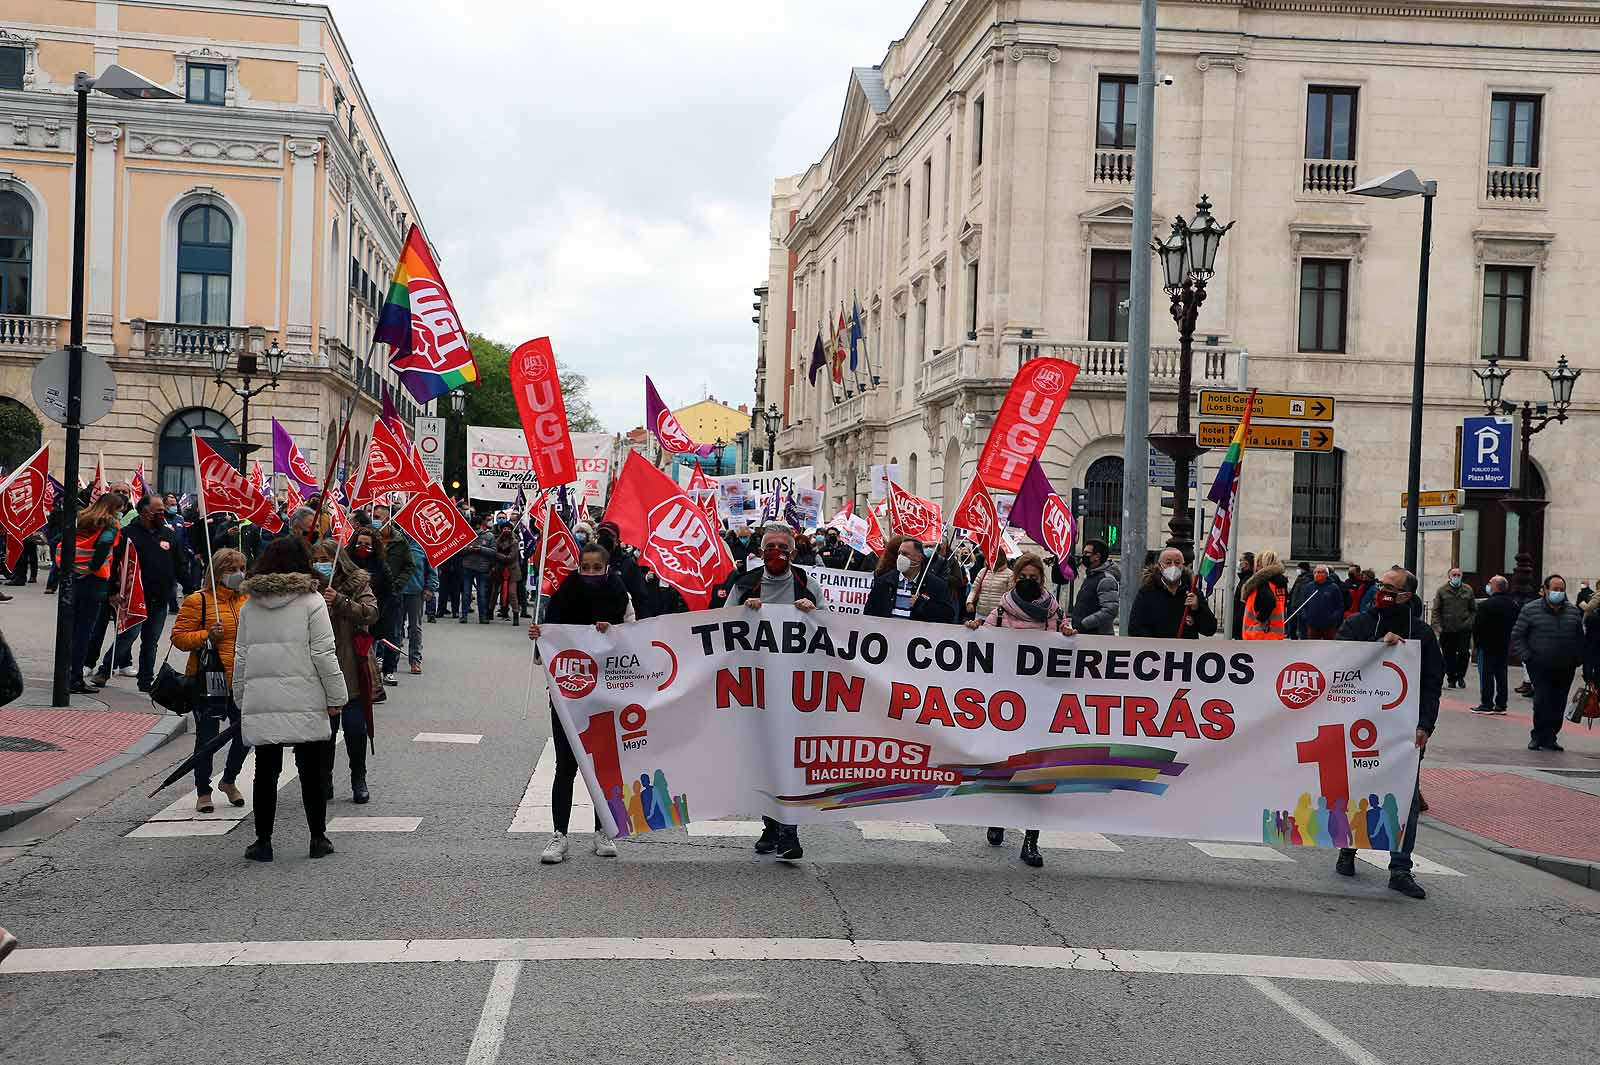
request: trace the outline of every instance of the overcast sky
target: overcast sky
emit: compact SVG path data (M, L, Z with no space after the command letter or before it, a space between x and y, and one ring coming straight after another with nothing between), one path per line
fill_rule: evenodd
M735 406L752 399L756 342L751 290L766 280L769 202L774 177L798 172L821 156L837 130L851 66L875 64L916 15L920 0L812 0L804 4L695 0L569 4L545 0L463 0L442 6L432 0L330 0L372 105L441 259L441 268L467 327L510 344L549 334L561 359L589 376L594 407L609 430L626 430L643 420L643 374L649 372L669 406L682 406L711 393Z

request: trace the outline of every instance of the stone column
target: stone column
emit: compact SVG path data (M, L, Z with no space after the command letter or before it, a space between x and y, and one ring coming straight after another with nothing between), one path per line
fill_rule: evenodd
M113 354L113 328L115 317L114 291L116 232L116 148L123 131L116 125L93 125L86 130L90 143L89 176L90 190L87 241L88 282L85 321L85 343L89 349L103 355Z
M289 269L290 277L284 348L289 353L310 353L312 341L312 313L314 282L313 266L317 237L315 221L316 183L316 162L321 146L318 140L289 140L286 145L290 154L292 191L289 233Z

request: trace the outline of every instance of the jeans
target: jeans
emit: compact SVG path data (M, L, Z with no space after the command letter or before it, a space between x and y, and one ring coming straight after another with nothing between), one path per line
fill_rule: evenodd
M1481 678L1480 691L1480 705L1502 711L1507 708L1508 692L1508 654L1504 651L1495 653L1485 648L1480 648L1479 653Z
M352 781L365 781L368 747L368 732L365 711L359 695L346 703L338 717L330 717L330 740L343 728ZM328 764L328 784L330 796L332 789L331 775L336 757L330 753Z
M1390 851L1389 869L1391 876L1398 874L1409 874L1413 868L1412 852L1414 848L1417 825L1420 815L1421 792L1420 787L1420 761L1419 774L1408 816L1403 830L1399 848ZM1343 848L1340 853L1354 856L1355 848Z
M402 618L405 631L408 661L412 664L420 665L422 661L423 639L422 629L423 619L423 594L419 592L405 595L402 601ZM396 644L401 642L399 628L393 637Z
M1529 738L1540 744L1554 743L1562 727L1563 717L1575 670L1572 666L1554 669L1531 663L1527 668L1533 688L1533 725Z
M492 597L493 575L488 572L470 572L466 575L471 579L471 589L476 592L477 610L480 621L488 622L494 606ZM470 605L463 607L462 618L466 620Z
M107 651L98 671L105 676L112 672L113 654L118 665L131 665L131 648L135 638L139 638L140 644L137 683L141 689L147 688L153 683L156 658L164 634L169 604L163 600L148 600L147 605L148 616L144 621L117 635L113 648Z
M86 669L99 662L107 633L111 628L115 612L109 603L110 587L107 581L106 598L101 601L90 635L84 662ZM130 666L131 664L131 639L116 663L118 667Z
M72 665L74 678L81 678L89 657L91 639L107 597L109 582L105 579L94 577L83 577L74 582Z
M551 798L552 820L555 831L564 834L568 833L574 790L574 784L578 771L578 763L553 705L551 709L552 732L556 751L556 769ZM602 827L597 812L594 820L596 831Z
M1465 679L1470 659L1471 632L1463 630L1458 632L1444 632L1440 634L1439 641L1445 662L1447 678L1452 681L1461 682Z
M228 748L224 769L221 779L222 785L231 785L236 781L249 748L244 743L240 734L236 733ZM221 721L216 718L195 714L196 737L195 742L196 751L214 739L221 731ZM211 778L213 760L210 754L197 761L194 769L195 789L198 794L208 794L212 791ZM229 726L239 727L240 717L237 707L230 707Z
M294 757L301 783L302 797L308 827L313 838L326 835L326 815L334 747L333 740L298 743L293 745ZM265 745L256 748L256 761L253 791L257 839L271 843L277 806L278 782L283 763L284 745Z

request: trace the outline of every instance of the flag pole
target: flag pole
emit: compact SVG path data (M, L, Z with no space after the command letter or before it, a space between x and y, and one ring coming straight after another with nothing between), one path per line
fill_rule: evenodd
M201 466L199 459L196 434L191 431L191 445L197 480L197 491L201 517L203 536L206 545L207 563L206 569L209 580L214 605L218 603L213 560L213 551L209 531L209 516L204 483L200 475Z
M540 619L542 604L542 592L544 581L549 535L549 520L551 512L550 499L550 494L548 490L543 493L543 515L540 528L540 541L538 583L535 602L534 620L536 624L540 623Z

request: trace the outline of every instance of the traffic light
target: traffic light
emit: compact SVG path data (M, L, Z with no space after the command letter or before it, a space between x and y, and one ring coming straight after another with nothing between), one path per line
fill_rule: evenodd
M1119 541L1119 529L1117 525L1113 524L1106 525L1106 540L1108 548L1115 549Z
M1086 488L1074 487L1071 491L1071 509L1074 516L1081 525L1081 520L1086 511Z

